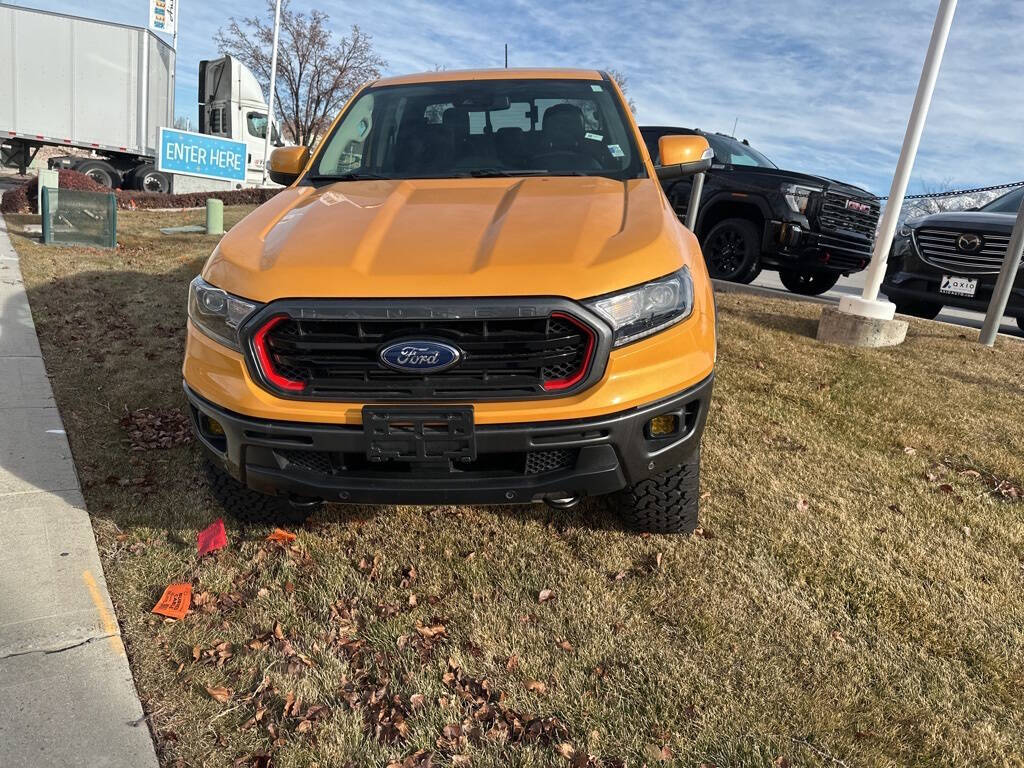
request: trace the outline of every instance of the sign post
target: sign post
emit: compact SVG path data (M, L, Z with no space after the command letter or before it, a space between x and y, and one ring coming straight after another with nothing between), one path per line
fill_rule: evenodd
M207 135L161 127L157 168L160 172L185 175L237 183L245 183L247 168L247 148L245 143Z
M265 152L264 156L262 185L266 187L268 178L268 166L270 153L271 139L273 131L275 111L276 83L276 72L277 66L281 5L281 0L276 0L275 17L273 38L271 68L268 101L268 111L265 141Z
M155 32L171 34L173 48L175 53L174 64L171 74L172 85L171 89L172 115L174 111L174 104L176 89L177 46L179 22L179 10L180 0L149 0L149 29Z
M1022 201L1007 251L993 294L979 339L980 343L990 347L993 346L1019 269L1024 251L1024 201Z

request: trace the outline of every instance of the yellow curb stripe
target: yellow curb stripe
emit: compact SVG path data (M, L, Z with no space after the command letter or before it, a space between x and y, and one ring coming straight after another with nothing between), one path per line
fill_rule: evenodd
M125 656L125 650L119 634L119 627L115 618L108 608L95 579L89 570L84 570L82 576L91 598L100 616L104 631L109 636L109 641L112 649Z

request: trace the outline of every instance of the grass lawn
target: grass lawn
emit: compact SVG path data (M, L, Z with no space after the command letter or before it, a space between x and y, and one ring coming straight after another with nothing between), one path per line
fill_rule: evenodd
M745 766L1022 765L1024 750L1024 345L1001 338L995 351L977 346L972 331L915 321L904 346L880 352L824 347L812 340L819 308L814 304L722 294L718 381L704 449L702 528L694 537L638 536L621 530L602 501L563 513L537 507L327 507L289 546L265 542L269 529L228 526L229 549L197 562L195 534L221 514L205 489L195 445L135 451L121 417L140 408L183 412L180 370L187 286L214 244L207 238L155 236L156 226L199 222L203 213L122 213L117 251L46 248L17 233L29 217L9 217L47 363L72 446L137 684L164 766L485 766L688 765ZM184 621L163 621L149 612L168 582L191 580L197 600ZM248 211L227 209L228 225Z

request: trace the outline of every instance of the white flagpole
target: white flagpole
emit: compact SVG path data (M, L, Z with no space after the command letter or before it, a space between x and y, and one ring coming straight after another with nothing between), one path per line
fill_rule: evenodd
M276 0L274 29L273 36L270 87L268 99L268 108L262 185L266 187L268 180L268 167L272 134L274 122L276 87L276 73L278 54L281 0Z

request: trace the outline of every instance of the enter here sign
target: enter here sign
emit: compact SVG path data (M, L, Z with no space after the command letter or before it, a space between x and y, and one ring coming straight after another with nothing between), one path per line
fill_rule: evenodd
M245 143L197 133L161 128L158 167L159 171L227 181L242 182L246 181L247 149Z

